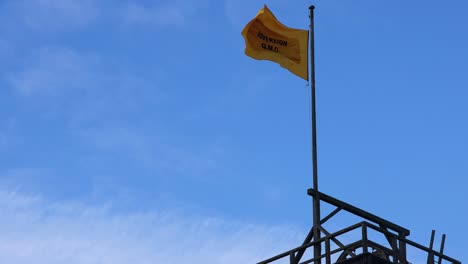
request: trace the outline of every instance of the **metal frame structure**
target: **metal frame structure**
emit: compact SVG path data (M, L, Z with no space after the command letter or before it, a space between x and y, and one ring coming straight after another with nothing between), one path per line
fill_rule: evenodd
M306 264L310 263L319 264L331 264L333 258L334 263L351 264L363 263L370 264L385 264L389 263L408 264L407 255L407 246L412 246L427 253L427 264L436 264L435 257L439 257L437 263L441 264L443 260L453 264L461 264L461 262L443 254L445 239L445 233L443 236L440 251L434 251L433 246L435 231L432 232L429 248L407 239L410 234L409 230L335 198L318 191L317 144L316 109L315 63L314 34L314 6L309 6L310 26L309 36L310 52L311 109L312 177L313 189L309 189L307 193L313 197L313 225L305 239L302 245L271 258L260 262L257 264L268 264L289 257L289 264ZM322 225L341 211L346 211L365 220L333 233L328 232ZM345 244L340 241L341 236L360 229L361 238L351 243ZM368 231L375 231L381 234L388 242L387 247L369 239ZM337 208L322 219L320 206L323 201ZM308 249L313 250L311 259L301 260ZM337 245L332 249L331 244Z
M407 255L406 251L408 246L418 249L427 254L427 264L442 263L443 259L448 263L457 264L461 264L461 262L443 254L445 239L445 235L442 236L442 242L440 251L433 250L433 246L435 231L432 231L430 246L426 247L408 239L410 232L409 230L354 206L323 193L319 192L314 189L309 189L308 194L315 198L319 197L321 201L325 202L337 208L320 220L319 224L316 228L321 231L323 236L316 240L313 239L313 232L314 228L313 226L302 245L260 262L257 264L264 264L273 263L288 257L290 264L324 263L331 264L333 259L334 263L391 263L408 264ZM322 225L336 215L339 211L346 211L365 220L332 233L328 232ZM361 237L352 243L345 244L340 241L340 237L354 231L360 231ZM369 239L368 234L369 231L375 231L381 234L386 238L388 245L383 245ZM315 257L305 260L301 260L306 250L314 250L313 255ZM315 253L315 248L320 248L319 254ZM333 250L330 243L334 243L335 247Z

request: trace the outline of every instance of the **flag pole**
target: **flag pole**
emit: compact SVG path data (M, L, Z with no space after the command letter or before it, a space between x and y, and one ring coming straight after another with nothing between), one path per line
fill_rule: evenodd
M315 63L314 40L314 12L315 6L311 5L309 8L310 12L310 56L311 78L311 94L312 128L312 151L313 173L313 187L317 193L313 198L313 240L317 242L320 238L320 199L318 191L318 180L317 157L317 143L316 120L316 106L315 71ZM319 264L322 262L318 258L321 254L321 243L319 243L314 246L314 252L315 264Z

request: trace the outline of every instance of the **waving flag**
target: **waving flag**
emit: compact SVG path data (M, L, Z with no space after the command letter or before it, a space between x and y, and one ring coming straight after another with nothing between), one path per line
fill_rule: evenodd
M276 62L296 75L308 81L308 31L290 28L282 25L265 5L258 13L255 18L246 25L242 32L246 45L245 54L257 60L268 60Z

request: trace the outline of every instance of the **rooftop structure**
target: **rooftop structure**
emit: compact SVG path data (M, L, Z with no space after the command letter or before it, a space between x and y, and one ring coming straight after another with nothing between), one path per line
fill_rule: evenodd
M320 220L318 228L321 234L320 239L313 241L313 233L314 227L312 227L302 245L260 262L257 264L278 263L285 263L284 260L289 260L289 264L325 263L356 264L417 263L408 258L406 249L411 248L417 250L427 256L427 264L443 263L461 264L461 262L443 254L445 239L445 233L442 237L442 242L439 250L433 249L435 231L432 232L429 248L409 239L410 230L393 223L333 197L313 189L309 189L308 194L315 198L319 198L321 202L324 202L335 207L333 211ZM342 210L359 217L363 220L343 229L331 232L323 227L323 224L331 219ZM369 238L371 232L383 235L386 239L386 243L375 241ZM346 243L341 238L352 232L356 238L356 231L359 237L353 241ZM306 251L315 251L318 247L320 253L312 252L312 258L304 258Z

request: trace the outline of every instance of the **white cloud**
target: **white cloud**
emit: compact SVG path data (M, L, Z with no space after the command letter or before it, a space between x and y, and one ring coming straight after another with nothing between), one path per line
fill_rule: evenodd
M144 168L158 173L159 175L172 174L184 175L184 177L197 177L201 179L206 179L215 174L214 172L222 166L223 158L223 146L217 141L208 142L202 147L188 147L182 144L175 143L173 139L165 137L161 131L153 130L149 133L133 127L115 126L104 124L104 126L81 128L73 131L75 136L87 145L94 148L93 155L99 156L101 155L110 158L123 155L127 159L138 164Z
M98 8L95 1L89 0L18 0L20 1L15 1L9 6L11 11L15 14L15 19L19 19L20 22L32 29L41 30L65 30L81 28L92 22L98 16Z
M187 25L192 16L207 5L207 0L197 1L195 5L192 1L180 0L173 1L167 1L152 5L145 5L133 2L123 7L121 13L126 24L139 26L143 25L163 27L170 26L174 26L179 27Z
M11 73L7 78L13 86L15 88L24 95L31 95L43 92L57 92L57 91L70 88L85 87L85 83L89 82L91 62L88 58L72 50L64 48L47 48L41 50L31 59L24 63L23 69L17 72Z
M75 202L66 202L50 203L40 198L7 191L0 191L0 211L2 215L0 219L0 263L45 263L49 264L60 263L80 264L97 263L211 263L215 264L244 263L253 263L280 252L298 243L302 236L287 226L265 226L210 217L204 217L159 211L133 212L122 213L114 211L110 205L92 205Z
M148 4L143 1L118 1L102 0L98 1L88 0L19 0L0 4L3 24L14 24L16 28L20 25L32 30L44 32L57 32L81 30L91 25L95 25L98 23L108 25L106 22L110 22L113 26L117 25L154 26L160 27L175 26L179 27L187 24L199 10L207 5L208 0L203 0L195 2L186 0L156 1L156 3Z
M127 23L134 25L148 25L166 26L170 25L177 26L181 26L185 24L187 19L186 14L183 13L182 9L167 4L163 6L158 6L146 7L135 3L131 3L125 8L124 18Z
M6 79L19 94L33 98L37 97L41 103L41 116L48 118L66 118L67 128L73 137L93 149L91 155L113 157L117 155L123 155L148 169L161 172L174 171L175 167L177 173L183 173L200 175L217 166L216 159L219 154L216 144L210 145L206 148L194 149L185 146L173 144L170 135L165 140L161 138L161 133L165 134L163 123L152 129L150 134L146 133L133 122L126 120L129 116L140 115L142 110L141 103L151 104L155 108L163 96L158 87L158 70L153 71L151 77L134 75L130 72L126 72L112 65L112 61L108 61L97 55L83 54L68 48L46 48L39 50L34 56L27 56L20 70L6 74Z

